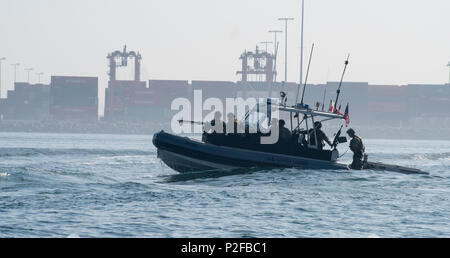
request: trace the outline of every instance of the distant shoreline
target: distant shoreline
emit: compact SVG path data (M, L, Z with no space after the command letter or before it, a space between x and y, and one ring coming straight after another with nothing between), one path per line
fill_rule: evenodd
M118 122L107 122L103 121L93 122L80 122L60 121L56 122L52 121L44 122L22 121L0 121L0 133L33 133L56 134L88 134L121 135L151 135L162 130L171 132L170 124L154 123ZM360 136L366 139L407 140L450 140L450 128L413 128L374 127L360 126L354 126ZM328 137L332 138L333 134L328 133Z
M23 133L50 133L73 134L113 134L150 135L161 130L165 126L157 123L147 123L125 122L106 122L102 121L88 122L54 121L39 122L29 121L2 121L0 124L0 132Z

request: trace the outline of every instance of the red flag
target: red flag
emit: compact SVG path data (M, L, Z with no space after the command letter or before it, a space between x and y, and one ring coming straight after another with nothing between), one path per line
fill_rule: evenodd
M347 128L350 122L349 115L349 104L347 104L347 105L344 116L346 120L346 126Z

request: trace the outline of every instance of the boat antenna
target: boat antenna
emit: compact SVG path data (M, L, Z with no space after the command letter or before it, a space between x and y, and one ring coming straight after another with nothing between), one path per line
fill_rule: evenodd
M302 96L301 100L301 104L303 107L303 102L304 98L305 90L307 83L308 78L310 69L310 66L311 62L314 49L314 43L312 44L312 48L311 50L309 62L306 76L305 81L303 88Z
M300 78L298 86L297 95L295 101L295 106L298 102L300 90L301 85L303 81L303 53L304 35L304 0L302 0L302 10L301 29L301 43L300 48L301 52L300 55Z
M337 92L336 101L335 100L335 105L337 105L339 97L341 90L341 88L343 80L346 70L347 67L349 63L349 59L350 55L349 53L346 62L345 60L345 65L344 69L340 82Z
M325 84L325 86L324 93L322 105L322 111L324 111L324 105L327 89Z
M279 42L277 42L276 45L274 60L274 69L275 73L274 78L274 82L276 82L277 74L277 60L278 56Z

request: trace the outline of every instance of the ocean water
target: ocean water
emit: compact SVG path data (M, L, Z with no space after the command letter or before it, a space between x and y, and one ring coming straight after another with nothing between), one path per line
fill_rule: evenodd
M391 172L359 171L322 171L287 169L241 171L229 176L204 173L189 175L180 175L166 166L157 159L151 136L0 133L0 237L225 237L442 237L450 237L450 141L417 141L365 139L366 147L370 160L419 168L431 175L408 175ZM350 151L342 157L342 162L350 162L351 156ZM340 146L341 154L345 153L347 146Z

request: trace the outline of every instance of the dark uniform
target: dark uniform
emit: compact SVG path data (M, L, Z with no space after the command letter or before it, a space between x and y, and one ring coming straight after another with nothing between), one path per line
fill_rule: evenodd
M330 146L332 145L330 141L326 135L321 129L317 129L316 132L317 140L319 144L318 147L321 151L322 150L326 141Z
M225 122L221 120L221 114L220 112L216 112L214 118L211 122L205 124L204 127L204 131L207 133L211 133L215 134L216 133L221 134L225 134L226 132L226 124Z
M216 121L215 119L210 122L210 123L205 125L205 130L207 133L211 133L210 132L214 134L215 133L224 134L226 131L226 124L224 121L220 120L219 119L219 126L216 127ZM221 123L222 125L221 127L220 125Z
M290 130L285 127L285 122L284 120L280 120L273 118L271 124L271 129L270 129L272 133L276 132L277 129L278 131L279 136L278 141L278 143L283 142L281 143L286 143L290 141L292 139L292 135ZM275 130L273 129L277 127L279 127Z
M226 129L227 134L232 134L245 133L245 130L242 122L238 121L235 117L234 114L230 113L232 114L228 114L228 120L226 124Z
M290 141L291 139L291 134L290 130L283 126L280 126L279 131L280 129L279 134L279 139L283 141Z
M322 130L322 124L319 122L315 122L316 134L317 139L318 143L318 149L322 151L326 141L327 144L331 146L332 144L329 139L326 135ZM314 131L312 128L310 131L310 144L312 145L316 145L315 142Z
M362 170L363 168L363 163L365 148L362 139L358 136L356 136L354 132L351 128L347 133L353 138L350 142L350 150L354 153L353 157L353 161L350 165L350 168L353 169L358 170Z

